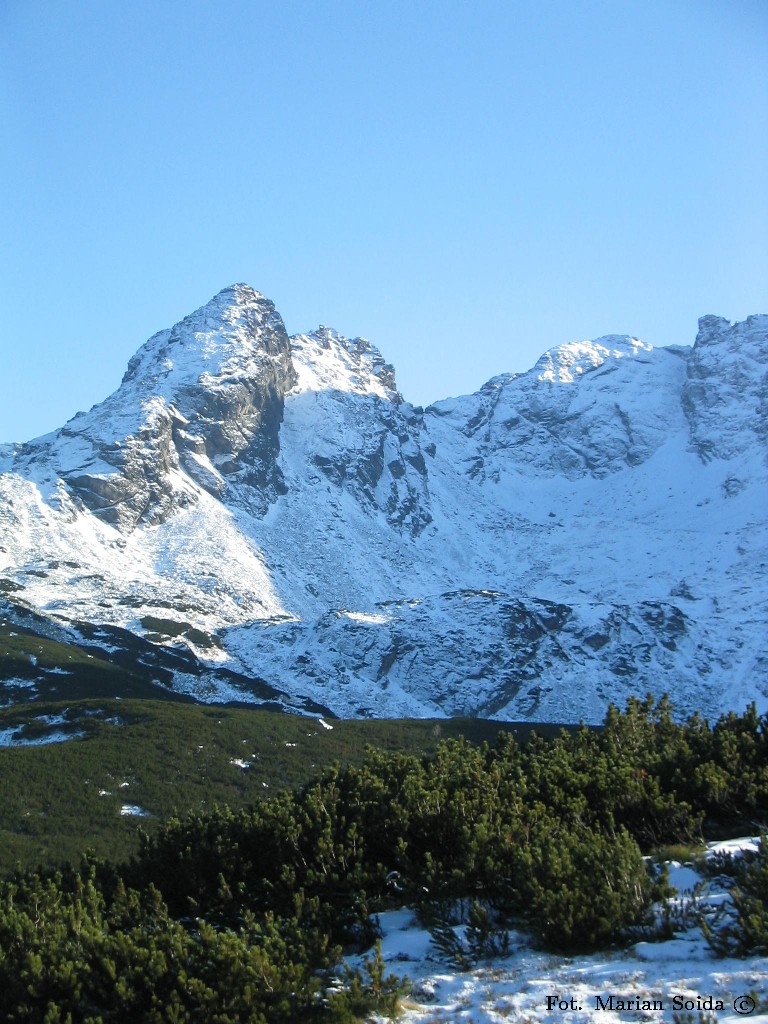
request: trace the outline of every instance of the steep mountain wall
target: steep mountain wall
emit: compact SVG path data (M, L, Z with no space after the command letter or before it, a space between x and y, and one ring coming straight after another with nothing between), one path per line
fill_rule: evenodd
M326 327L290 339L272 303L246 285L236 285L140 348L115 394L50 435L0 452L0 585L14 602L7 615L32 608L68 629L117 628L196 658L199 671L180 673L172 684L203 699L261 699L267 684L286 706L303 707L308 699L338 715L482 715L540 720L598 720L608 703L636 693L669 691L680 709L713 713L754 700L768 708L767 461L768 316L754 316L741 325L705 316L694 346L657 349L619 335L564 345L545 354L529 373L494 377L476 394L413 408L397 391L393 369L367 340L344 338Z

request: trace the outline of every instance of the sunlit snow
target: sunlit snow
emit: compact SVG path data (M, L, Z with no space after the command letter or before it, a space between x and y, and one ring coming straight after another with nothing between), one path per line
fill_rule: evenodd
M681 888L677 898L679 927L671 939L659 942L641 941L627 947L589 955L562 956L536 950L522 932L511 932L511 955L482 963L468 973L457 972L442 960L427 931L420 926L412 910L405 909L381 914L382 950L388 972L409 977L414 988L406 999L401 1021L406 1024L505 1024L513 1022L561 1021L568 1024L611 1024L622 1021L672 1022L677 995L681 1021L689 1011L697 1021L700 1008L707 1020L706 999L721 1000L726 1008L714 1015L721 1024L734 1024L739 1021L768 1024L768 964L763 956L720 960L709 950L697 922L697 913L717 908L729 898L719 879L705 879L691 866L672 864L670 874L672 884ZM612 994L615 999L657 1001L659 1009L618 1011L604 1008ZM756 847L755 839L710 845L710 850ZM734 1006L744 1009L743 997L757 997L757 1012L744 1017Z
M246 286L235 286L143 346L132 360L121 388L100 405L44 438L5 450L0 485L0 584L57 623L105 622L190 651L211 673L175 672L173 688L203 701L254 700L223 668L274 686L284 707L305 711L307 699L337 715L475 715L543 721L600 721L610 700L623 705L629 695L670 691L677 707L711 716L752 702L768 710L768 473L764 431L764 381L768 363L768 316L755 316L739 324L705 316L694 347L652 348L633 338L614 336L563 345L546 353L529 373L496 376L477 392L417 409L400 399L391 369L372 344L324 328L289 340L271 303ZM289 375L271 470L236 462L261 424L255 411L218 423L195 419L200 398L213 410L239 408L277 369ZM153 514L122 530L87 510L69 482L84 473L96 488L120 474L108 460L140 451L139 506ZM224 447L210 455L201 440L207 429ZM257 472L280 481L271 492Z

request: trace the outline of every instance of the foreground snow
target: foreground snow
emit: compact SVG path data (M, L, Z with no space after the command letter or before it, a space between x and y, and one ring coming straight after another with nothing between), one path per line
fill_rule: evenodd
M530 1022L542 1020L612 1024L619 1021L672 1021L674 1014L692 1013L696 1022L701 1011L708 1022L712 1014L720 1024L749 1020L753 1024L768 1024L768 964L764 957L717 959L709 949L694 919L694 887L697 910L708 913L728 902L727 888L720 879L703 879L691 865L670 864L670 882L678 891L671 904L680 915L680 928L670 940L655 943L639 942L627 949L570 957L535 951L522 933L513 933L510 956L484 963L471 972L458 973L441 962L428 932L421 928L410 909L381 914L382 950L389 971L410 978L414 989L404 1003L403 1024ZM756 848L757 840L748 839L710 845L710 851ZM753 1012L748 1012L755 997L758 1002Z

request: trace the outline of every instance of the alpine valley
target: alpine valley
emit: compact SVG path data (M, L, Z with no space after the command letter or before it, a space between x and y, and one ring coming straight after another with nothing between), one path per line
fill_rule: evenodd
M0 624L3 703L91 695L183 694L203 702L242 702L337 717L472 717L555 722L600 721L610 701L623 707L628 696L669 692L677 712L713 715L754 702L768 710L768 315L733 324L712 315L701 318L695 344L654 349L632 337L612 336L555 347L527 373L495 376L476 393L421 408L402 400L392 367L366 339L346 339L327 327L290 338L271 301L240 283L138 349L116 393L49 435L0 448Z

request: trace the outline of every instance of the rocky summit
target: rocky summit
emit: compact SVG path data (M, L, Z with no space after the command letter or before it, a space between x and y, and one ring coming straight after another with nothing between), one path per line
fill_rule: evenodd
M563 722L600 720L607 706L637 694L669 692L678 711L711 715L752 702L768 709L768 315L733 324L712 315L702 318L694 345L655 349L631 337L613 336L559 346L526 373L495 376L475 394L414 408L397 391L394 370L366 339L347 339L326 327L290 338L272 303L247 285L235 285L138 349L116 393L47 436L0 448L0 623L9 653L0 664L4 702L56 693L64 698L91 662L90 685L145 692L171 690L208 702L242 701L340 716L478 716Z

